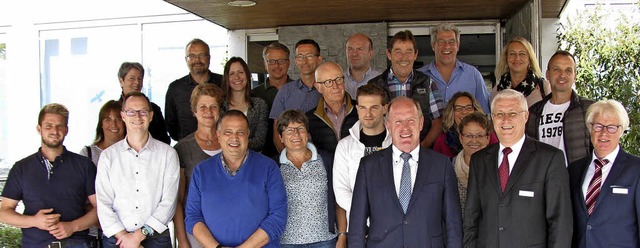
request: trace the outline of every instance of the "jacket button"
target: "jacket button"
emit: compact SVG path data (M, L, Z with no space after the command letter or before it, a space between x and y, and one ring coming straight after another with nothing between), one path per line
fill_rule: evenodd
M592 230L592 226L591 225L587 225L587 230Z
M499 231L503 231L505 229L503 227L499 227Z
M403 222L404 225L407 225L408 223L407 219L406 221L405 219Z

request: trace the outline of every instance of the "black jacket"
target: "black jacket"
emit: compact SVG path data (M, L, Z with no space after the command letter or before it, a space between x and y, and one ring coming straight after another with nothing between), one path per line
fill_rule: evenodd
M328 152L334 154L339 140L336 137L332 123L329 119L324 110L324 100L321 98L316 109L313 109L307 112L306 115L309 121L309 132L313 143L318 150L323 150ZM346 92L344 97L348 99L346 109L346 115L341 126L340 139L350 135L349 130L358 120L358 116L355 107L356 103L350 97Z

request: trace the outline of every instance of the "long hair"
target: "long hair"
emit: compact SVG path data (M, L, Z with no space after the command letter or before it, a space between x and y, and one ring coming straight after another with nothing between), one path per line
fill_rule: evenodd
M229 105L233 97L231 93L231 88L229 82L229 76L230 66L234 63L240 63L244 70L246 78L246 85L244 95L244 100L252 107L252 103L250 97L251 84L252 80L251 73L247 64L242 58L238 57L231 57L227 62L224 67L224 72L222 82L222 89L225 96L225 100Z
M482 108L473 95L465 91L461 91L454 94L450 100L448 101L444 111L443 122L443 129L446 131L455 126L455 102L458 98L462 97L466 97L470 99L474 108L475 112L480 112L481 114L485 114Z
M533 47L529 41L522 37L515 37L506 44L502 51L499 63L496 67L495 72L495 77L499 80L502 75L509 71L508 62L508 48L510 44L517 42L523 45L528 54L529 60L529 65L533 72L535 76L541 78L543 77L539 64L539 62L534 51Z
M102 128L102 120L108 117L111 112L114 111L117 113L121 112L122 106L121 102L113 100L110 100L104 104L101 108L99 112L98 120L96 128L96 135L94 140L94 144L98 144L104 140L104 132ZM126 134L126 128L125 130L125 136Z

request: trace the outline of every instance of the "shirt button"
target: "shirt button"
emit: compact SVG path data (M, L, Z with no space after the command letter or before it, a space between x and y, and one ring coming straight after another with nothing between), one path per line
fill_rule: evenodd
M505 229L503 227L499 227L499 231L503 231Z
M591 225L587 225L587 230L592 230L592 226Z
M138 155L135 156L138 157Z
M137 223L133 224L136 226L137 226Z

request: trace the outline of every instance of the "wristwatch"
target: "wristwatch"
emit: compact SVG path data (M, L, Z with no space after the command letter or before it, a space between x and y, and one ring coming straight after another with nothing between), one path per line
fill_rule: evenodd
M141 229L141 233L147 238L149 238L153 236L154 234L154 230L149 226L145 224Z

